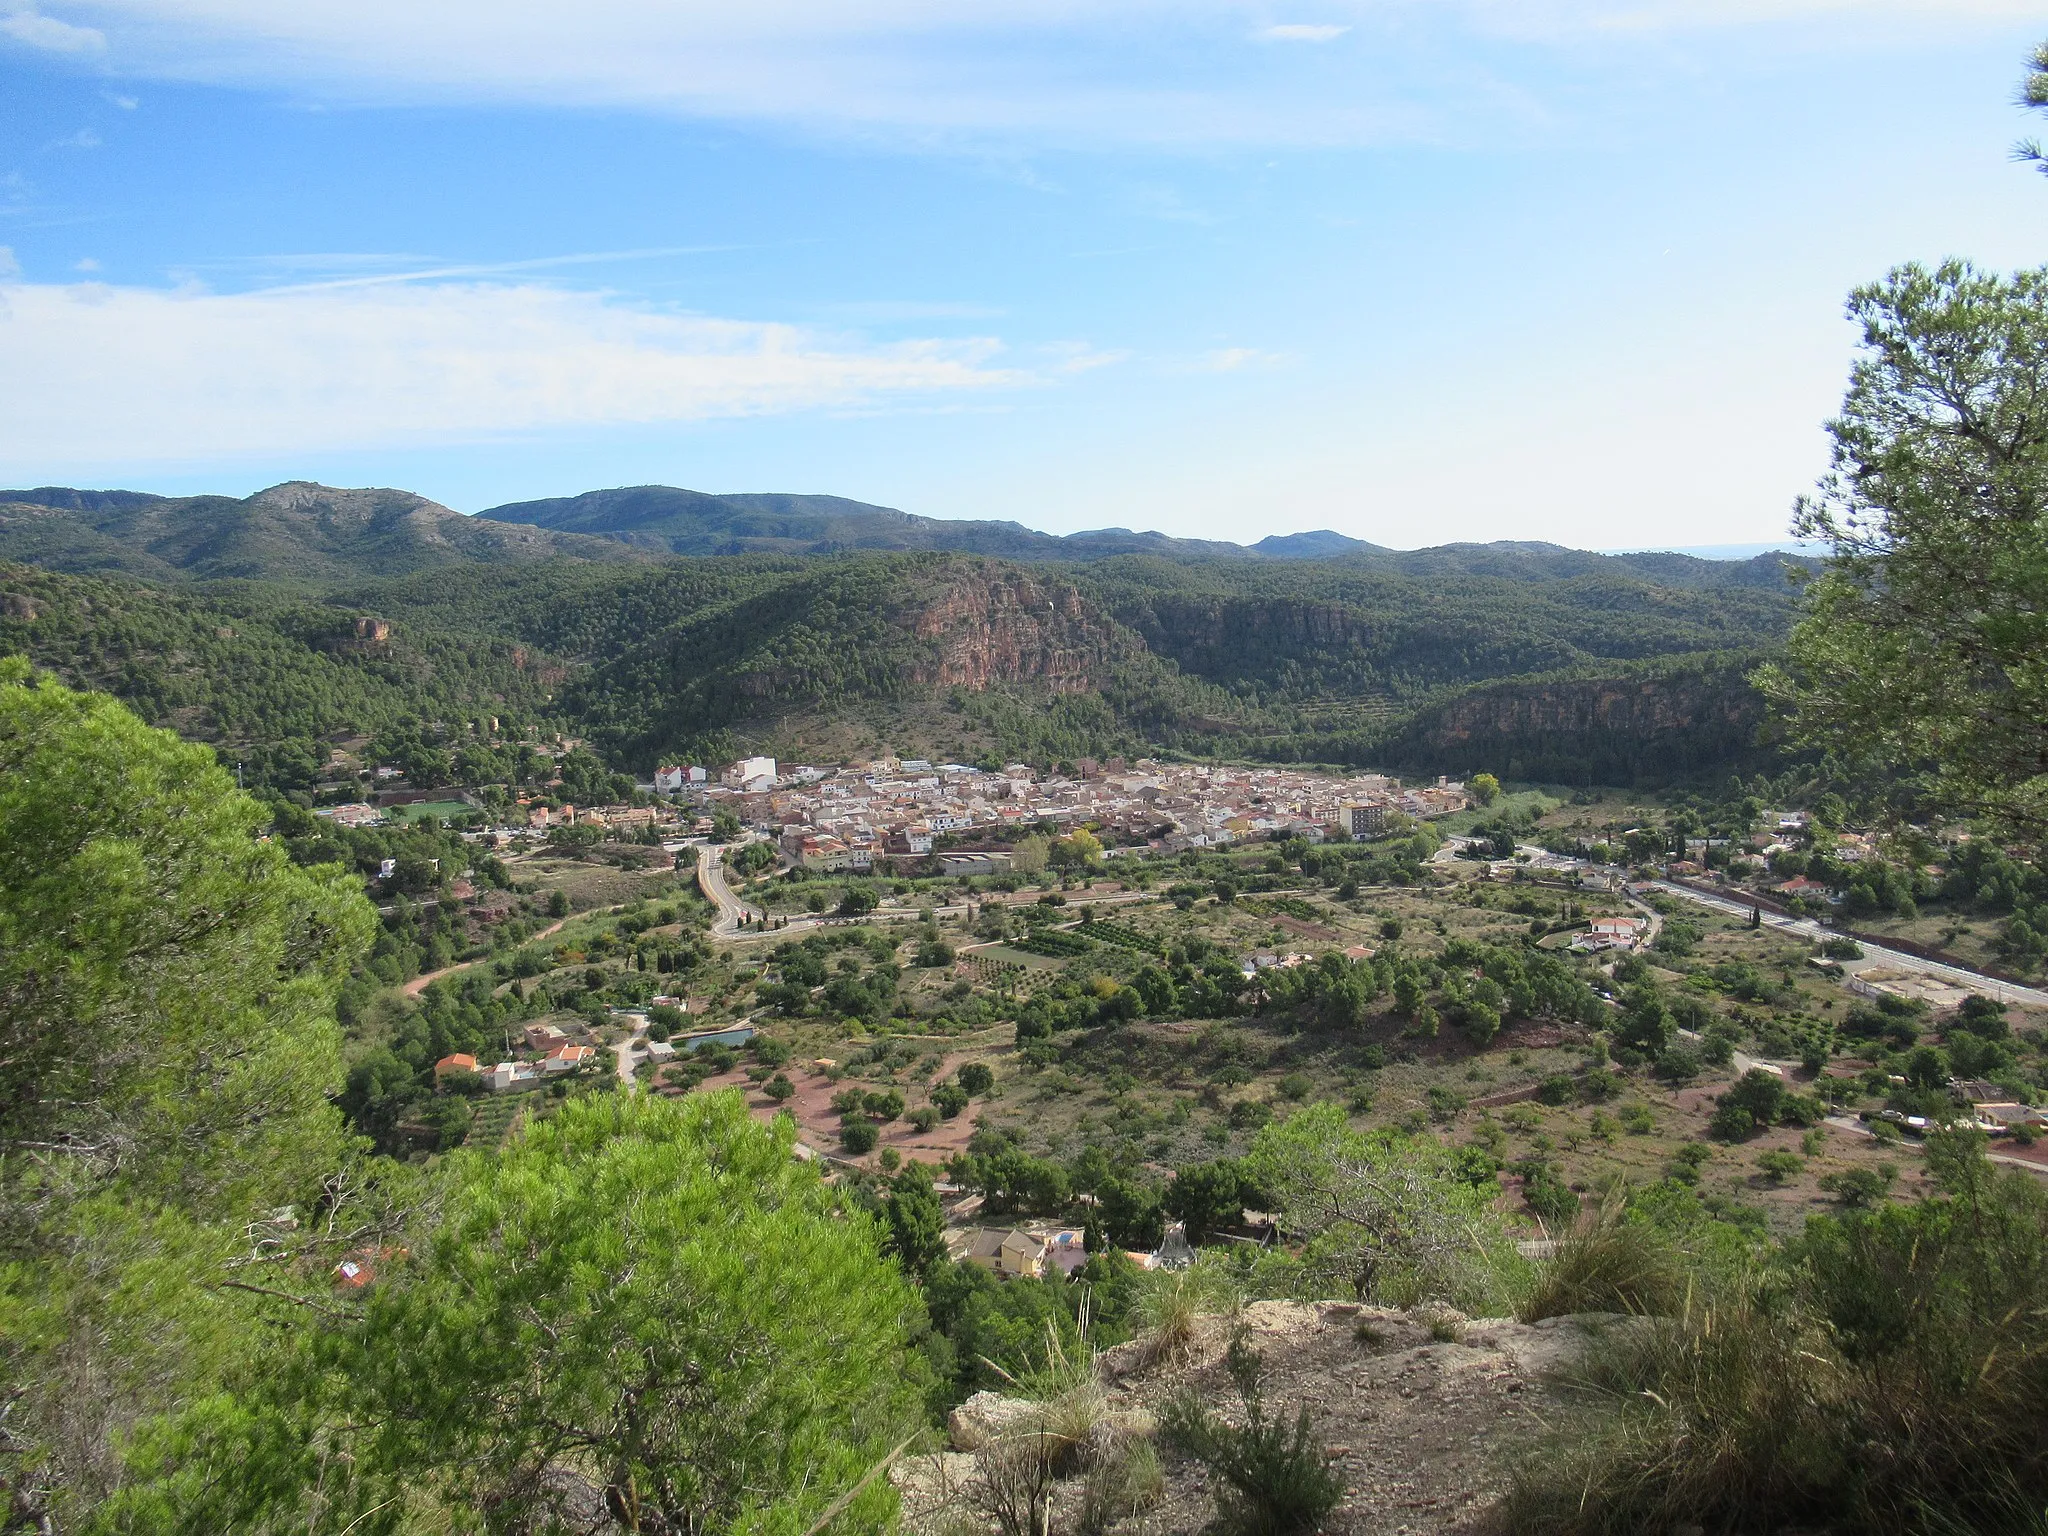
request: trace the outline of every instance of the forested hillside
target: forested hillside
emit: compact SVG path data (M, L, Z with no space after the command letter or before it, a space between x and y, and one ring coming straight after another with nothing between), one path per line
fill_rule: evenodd
M81 492L63 488L0 492L0 559L22 560L69 572L122 571L163 579L195 578L296 579L329 583L369 575L392 575L462 563L515 563L566 556L603 562L646 557L621 543L469 518L409 492L382 489L350 490L290 481L243 499L221 496L163 498L128 492Z
M337 739L423 722L444 723L482 715L545 712L562 672L513 639L476 630L406 623L378 638L364 610L269 584L231 583L201 588L163 588L124 578L67 576L26 566L0 565L0 655L21 654L79 686L101 689L121 698L149 722L216 746L245 765L249 783L309 788Z
M956 756L991 752L1040 758L1153 750L1457 770L1482 762L1521 762L1532 775L1607 781L1698 771L1748 757L1757 709L1738 662L1777 645L1790 619L1791 587L1754 584L1757 567L1729 566L1712 585L1681 560L1685 584L1657 584L1602 556L1494 552L1514 575L1360 569L1358 554L1321 562L1118 557L1085 564L1021 564L949 552L607 559L472 559L448 545L449 564L378 580L372 558L349 583L153 580L138 571L65 576L27 564L4 569L0 647L131 702L148 719L217 745L281 788L308 786L334 740L406 719L442 727L483 714L532 716L591 739L618 767L645 772L662 755L710 755L750 744L792 755L828 755L879 708L894 745ZM427 513L416 507L357 531L386 550ZM1563 703L1557 680L1636 702L1589 709Z

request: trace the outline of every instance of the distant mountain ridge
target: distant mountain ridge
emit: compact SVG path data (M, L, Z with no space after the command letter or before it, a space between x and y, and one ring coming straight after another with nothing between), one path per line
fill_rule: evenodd
M412 493L385 489L338 489L307 482L286 482L241 499L223 496L159 497L147 493L46 487L30 491L0 491L0 557L71 573L121 572L162 580L175 578L337 581L400 575L455 564L509 564L565 557L606 562L651 558L622 542L470 518Z
M1784 586L1780 560L1767 553L1746 561L1716 561L1662 552L1607 555L1534 541L1448 545L1413 551L1392 550L1327 529L1268 536L1249 546L1114 527L1053 536L1010 521L929 518L834 496L748 493L714 494L663 486L637 486L487 508L478 517L607 538L680 555L793 554L942 550L1024 560L1090 561L1121 555L1156 555L1182 560L1334 561L1409 575L1471 575L1526 579L1562 579L1621 570L1658 583L1691 587L1722 585Z
M478 517L611 538L676 555L712 556L749 553L824 554L851 552L951 551L1026 560L1089 558L1110 554L1145 553L1243 557L1243 546L1114 528L1057 537L1010 521L931 518L834 496L766 493L713 494L663 486L638 486L588 492L577 496L508 504L483 510Z
M1328 529L1266 536L1250 546L1114 527L1053 536L1010 521L930 518L836 496L769 493L713 494L666 486L625 487L498 506L470 517L401 489L337 489L308 482L288 482L242 498L50 487L0 492L0 557L73 573L120 572L156 579L288 579L330 582L407 574L462 564L504 565L563 558L606 563L739 555L826 556L853 553L963 553L1034 563L1096 563L1124 557L1154 557L1188 568L1224 562L1275 569L1301 566L1426 578L1477 577L1543 582L1622 575L1672 588L1785 587L1787 557L1769 552L1745 561L1706 560L1679 553L1602 554L1533 541L1453 544L1418 550L1391 550Z

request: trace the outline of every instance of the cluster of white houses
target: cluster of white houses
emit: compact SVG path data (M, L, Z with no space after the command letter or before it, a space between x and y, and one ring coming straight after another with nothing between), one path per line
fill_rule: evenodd
M935 856L955 874L994 873L1008 867L1006 849L1031 836L1057 837L1081 825L1091 829L1111 856L1129 848L1179 852L1276 835L1319 841L1334 834L1365 838L1385 831L1397 814L1424 820L1466 808L1470 802L1463 784L1444 779L1414 788L1381 774L1342 776L1293 769L1229 767L1082 759L1066 773L1042 774L1020 762L997 768L892 758L828 767L780 764L771 757L748 757L719 769L684 763L663 763L646 785L648 804L593 806L564 805L539 799L521 803L499 832L541 836L561 826L595 827L629 836L709 830L704 819L724 811L755 832L776 838L788 861L821 871L858 871ZM322 810L339 824L366 825L381 819L383 808L355 803Z
M1420 819L1462 810L1470 803L1463 784L1445 780L1412 789L1384 775L1337 776L1290 769L1219 767L1082 759L1069 774L1042 775L1023 763L996 768L893 758L826 768L783 765L757 756L715 773L701 766L670 764L657 770L653 786L708 811L724 808L748 826L777 838L788 860L819 870L866 870L882 862L920 860L935 853L963 875L1004 868L999 849L1035 834L1055 837L1080 825L1091 828L1113 856L1120 848L1147 847L1168 851L1219 846L1275 834L1319 841L1335 832L1361 837L1382 833L1397 812Z
M451 1077L475 1076L493 1093L514 1092L538 1086L548 1080L573 1074L595 1060L596 1046L571 1040L563 1030L550 1023L532 1023L525 1027L524 1042L529 1059L504 1060L485 1067L474 1056L466 1053L454 1053L435 1062L434 1073L437 1088L444 1086Z

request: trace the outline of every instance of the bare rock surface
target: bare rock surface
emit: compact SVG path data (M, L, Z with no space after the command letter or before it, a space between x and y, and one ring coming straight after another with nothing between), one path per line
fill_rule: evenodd
M1034 1413L1034 1405L1026 1400L984 1391L975 1394L953 1410L949 1417L948 1426L952 1449L957 1452L970 1453L1016 1429Z
M1331 1536L1404 1536L1479 1531L1505 1487L1511 1464L1563 1404L1550 1375L1578 1352L1594 1331L1628 1323L1604 1317L1562 1318L1526 1325L1510 1319L1470 1320L1332 1303L1257 1302L1239 1319L1261 1362L1266 1406L1292 1416L1304 1404L1347 1489L1346 1497L1321 1528ZM1185 1385L1231 1422L1242 1422L1242 1408L1224 1363L1232 1323L1208 1318L1190 1358L1179 1362L1151 1361L1142 1342L1121 1346L1100 1359L1107 1411L1124 1424L1148 1426L1164 1400ZM1166 1484L1156 1506L1114 1528L1133 1533L1198 1533L1214 1515L1202 1467L1161 1448ZM925 1473L898 1472L911 1527L967 1529L984 1524L960 1501L932 1498L940 1484L957 1491L971 1484L974 1458L951 1454ZM997 1434L1028 1416L1028 1406L984 1393L971 1402L970 1433Z

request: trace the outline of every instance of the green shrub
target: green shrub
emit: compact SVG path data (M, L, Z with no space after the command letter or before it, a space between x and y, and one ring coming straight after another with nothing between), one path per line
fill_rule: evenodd
M2040 1532L2048 1480L2048 1195L2030 1175L1989 1165L1980 1135L1938 1132L1928 1138L1927 1167L1940 1193L1926 1201L1817 1216L1770 1268L1704 1272L1681 1317L1598 1339L1573 1370L1588 1409L1566 1421L1517 1468L1500 1527L1533 1536L1582 1536L1675 1530L1881 1532L1910 1536Z
M1590 1223L1560 1239L1552 1258L1540 1266L1534 1287L1516 1311L1522 1322L1582 1313L1615 1312L1643 1315L1668 1315L1683 1308L1687 1278L1669 1236L1647 1220L1631 1214L1623 1198L1610 1198Z
M1547 1076L1539 1083L1536 1094L1539 1101L1547 1105L1560 1106L1571 1102L1576 1094L1576 1085L1570 1074L1554 1073Z
M851 1156L862 1156L874 1149L879 1139L878 1129L872 1122L864 1119L850 1119L841 1126L840 1132L841 1146Z
M1820 1188L1834 1195L1844 1206L1854 1209L1870 1208L1882 1203L1896 1180L1896 1166L1884 1161L1873 1168L1849 1168L1823 1176L1818 1182Z
M1466 1096L1453 1089L1440 1085L1431 1085L1425 1095L1431 1118L1442 1123L1454 1120L1464 1107L1467 1101Z
M1256 1130L1271 1122L1273 1118L1271 1106L1263 1100L1246 1098L1238 1100L1231 1105L1228 1118L1232 1128L1240 1130Z
M1758 1154L1757 1161L1758 1169L1775 1184L1781 1184L1798 1175L1804 1167L1804 1161L1799 1154L1783 1149L1771 1149Z
M897 1118L904 1112L905 1103L901 1090L890 1088L882 1091L869 1091L861 1095L861 1108L867 1114L880 1121L886 1122Z
M1681 1040L1674 1040L1657 1056L1656 1069L1658 1076L1674 1084L1687 1084L1698 1078L1702 1065L1702 1052L1689 1043Z
M1711 1124L1712 1133L1724 1140L1741 1140L1776 1123L1784 1110L1787 1094L1783 1080L1775 1074L1752 1067L1720 1095Z
M1695 1185L1699 1182L1701 1168L1712 1156L1712 1150L1706 1144L1694 1141L1685 1143L1677 1148L1671 1161L1667 1166L1667 1176L1682 1184Z
M1161 1414L1161 1431L1171 1448L1198 1461L1208 1469L1218 1531L1227 1536L1285 1536L1314 1529L1342 1500L1345 1485L1330 1465L1314 1433L1309 1408L1302 1404L1291 1425L1283 1415L1267 1415L1260 1385L1260 1360L1241 1335L1231 1343L1226 1364L1244 1407L1246 1424L1237 1428L1212 1411L1191 1388L1183 1388L1166 1401Z
M1515 1169L1523 1176L1523 1201L1548 1227L1561 1229L1569 1227L1580 1215L1581 1205L1578 1195L1545 1163L1532 1160Z

